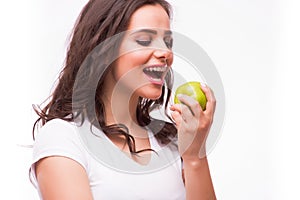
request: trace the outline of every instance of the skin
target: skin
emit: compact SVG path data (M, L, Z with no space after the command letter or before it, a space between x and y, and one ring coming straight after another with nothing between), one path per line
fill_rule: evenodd
M139 96L151 99L156 99L160 97L162 85L150 81L143 72L143 68L150 65L171 66L173 59L173 54L169 42L171 38L169 31L170 29L170 21L168 16L164 9L159 5L148 5L140 8L133 15L129 24L128 30L120 49L120 56L105 78L103 101L106 109L106 118L108 124L122 123L127 126L131 134L135 138L137 150L150 148L150 144L146 130L137 125L135 112ZM207 97L207 108L203 112L197 102L188 96L183 96L179 97L180 101L185 103L185 105L180 105L176 104L171 106L172 116L176 123L178 130L179 143L179 148L184 164L184 176L187 199L215 199L215 195L207 161L205 154L205 149L201 148L205 141L212 123L215 106L215 99L211 90L207 86L202 88ZM58 199L92 199L88 178L86 173L82 166L75 161L68 158L55 156L42 159L36 163L36 172L37 178L43 199L47 200ZM110 138L114 144L127 153L129 148L124 144L123 138L110 136ZM131 157L137 162L144 164L148 163L144 156L140 158L136 157ZM136 33L135 30L152 30L152 33L141 31ZM198 153L200 149L204 156L199 158ZM121 105L119 102L127 102L128 106L125 103ZM141 50L129 51L137 48ZM144 41L143 43L136 41Z
M161 95L162 84L151 84L143 72L143 68L154 65L165 66L166 69L170 67L173 61L173 54L170 48L167 47L168 40L163 38L172 38L166 31L170 30L170 21L168 15L161 6L158 5L154 6L145 6L137 10L133 15L129 24L128 31L121 46L120 53L121 54L114 66L108 74L105 80L104 89L104 96L103 100L108 111L112 112L107 114L108 124L112 124L117 122L127 124L130 130L134 131L136 122L137 122L135 114L137 104L139 96L150 99L158 99ZM128 107L123 105L128 101ZM146 43L141 45L138 41ZM119 112L113 112L113 109L117 110ZM121 106L119 102L123 102ZM144 30L150 31L148 32L142 30Z
M210 128L213 121L213 115L215 110L216 102L214 95L210 88L206 86L201 86L201 87L207 98L206 110L204 112L200 105L191 97L184 95L178 97L180 101L185 104L176 104L171 106L172 116L176 123L178 130L178 139L179 151L183 159L184 167L183 175L186 189L186 199L190 200L193 199L216 199L212 181L210 174L208 162L204 146Z
M148 66L163 66L167 69L172 65L173 59L173 54L168 44L171 38L170 31L170 21L168 16L164 9L159 5L147 5L137 10L133 15L129 24L128 31L124 39L120 49L120 56L112 69L108 73L104 82L104 91L103 100L105 105L107 124L123 123L127 126L131 134L135 137L137 150L150 148L150 143L148 139L148 134L146 130L138 125L135 113L139 96L150 99L156 99L161 96L162 84L152 84L142 70ZM125 152L129 152L128 148L124 147L124 140L121 138L110 136L110 139L120 148ZM138 157L132 158L137 161ZM150 154L148 152L144 154Z

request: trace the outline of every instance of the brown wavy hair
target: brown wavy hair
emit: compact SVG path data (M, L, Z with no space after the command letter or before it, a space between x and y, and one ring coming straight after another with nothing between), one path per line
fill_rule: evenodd
M33 139L38 125L42 126L51 120L57 118L71 122L78 118L82 121L86 118L95 126L103 131L106 135L111 134L119 134L124 136L124 140L127 144L131 153L135 154L145 150L136 151L134 138L130 134L126 126L122 124L107 125L105 117L105 108L101 97L104 78L107 68L112 65L111 61L118 57L118 51L122 37L113 37L127 30L132 15L136 10L145 5L154 5L158 4L162 6L171 19L171 7L169 3L163 0L90 0L85 6L78 17L71 36L71 40L68 48L64 67L60 73L54 90L44 106L34 106L35 111L39 117L33 125ZM162 89L162 94L160 98L156 100L147 99L140 97L136 111L137 120L139 125L150 129L161 144L167 144L176 138L177 130L172 120L166 111L168 102L170 98L173 81L173 75L171 71L167 74L165 83ZM164 106L165 115L172 121L170 122L164 121L152 118L149 114L154 108Z

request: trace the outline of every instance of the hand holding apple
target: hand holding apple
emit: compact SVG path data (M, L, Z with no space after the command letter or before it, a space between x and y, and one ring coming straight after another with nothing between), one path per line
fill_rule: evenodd
M179 100L177 96L178 94L182 94L190 96L195 99L199 103L203 110L207 109L206 108L206 105L207 101L206 97L204 93L201 89L200 82L192 81L193 82L188 82L179 86L176 90L175 93L174 103L176 104L181 103Z
M206 85L202 85L198 82L188 82L179 87L176 92L174 102L175 100L175 104L170 107L171 113L172 118L173 118L178 131L178 145L179 151L184 161L185 162L194 161L198 159L206 156L206 139L209 133L210 128L212 124L216 103L216 101L212 90ZM183 94L182 96L178 94Z

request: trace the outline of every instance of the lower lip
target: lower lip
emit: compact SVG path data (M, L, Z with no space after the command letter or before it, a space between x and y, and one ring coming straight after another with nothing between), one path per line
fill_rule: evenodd
M145 75L149 81L149 82L153 84L162 86L164 82L164 80L162 79L155 79L145 74Z

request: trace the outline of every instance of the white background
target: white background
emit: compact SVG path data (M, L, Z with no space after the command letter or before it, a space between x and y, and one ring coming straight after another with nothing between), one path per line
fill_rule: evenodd
M244 199L299 199L299 150L298 143L300 139L299 122L299 77L298 79L300 37L299 22L299 2L290 0L212 0L208 1L180 0L172 0L175 13L173 24L174 30L186 35L198 43L208 54L216 65L224 84L226 97L226 119L222 134L214 150L209 156L211 171L218 199L235 200ZM0 6L1 34L0 40L1 50L1 115L0 166L1 180L0 199L39 199L28 178L28 171L32 149L19 146L32 144L31 132L32 124L36 118L30 105L40 103L48 96L64 60L67 39L75 20L86 0L2 1Z

